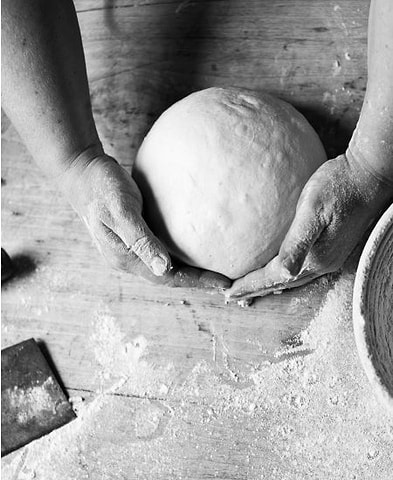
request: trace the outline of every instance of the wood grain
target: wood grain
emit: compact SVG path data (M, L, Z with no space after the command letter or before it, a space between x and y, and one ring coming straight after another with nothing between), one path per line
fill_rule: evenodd
M291 102L301 110L318 131L330 156L343 151L357 121L366 84L366 31L368 2L348 1L340 3L322 0L284 1L250 0L246 2L231 0L182 1L78 0L76 4L83 37L95 119L105 149L129 169L143 137L153 122L167 106L190 92L210 86L234 85L271 92ZM88 345L97 317L112 315L128 340L142 334L148 341L147 361L159 368L173 363L176 381L180 381L200 361L204 360L233 382L246 382L248 373L265 360L276 361L275 353L284 346L296 342L296 335L306 327L323 300L329 283L324 279L311 286L258 300L248 309L224 305L221 297L193 291L155 287L133 277L109 270L94 248L84 227L66 202L35 166L9 121L4 116L2 126L2 245L16 261L21 273L2 287L2 345L6 346L30 337L41 339L49 352L65 386L73 391L93 391L96 387L97 360ZM234 475L229 456L224 456L230 478L246 478ZM231 424L222 425L222 434L230 439ZM188 478L203 478L196 471Z

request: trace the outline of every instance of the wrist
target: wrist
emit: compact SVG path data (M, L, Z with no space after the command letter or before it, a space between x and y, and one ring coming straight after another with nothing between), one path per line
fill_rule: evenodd
M65 169L60 173L54 179L59 188L68 199L73 207L77 210L80 202L93 187L99 183L99 177L104 176L105 165L118 165L117 161L113 158L105 154L101 145L87 147L84 151L77 154L70 158Z
M347 158L351 158L371 175L392 189L393 189L393 141L391 124L393 119L386 119L382 127L377 120L374 113L369 113L370 107L364 105L360 119L350 141L346 154Z
M352 178L362 196L367 204L374 205L378 208L382 208L390 203L393 199L393 183L388 179L383 176L370 165L366 159L356 147L356 145L350 144L345 154L350 170L352 174Z
M72 154L64 155L64 159L56 171L52 178L60 184L68 177L76 176L82 173L87 169L89 165L95 162L100 158L106 157L102 146L99 142L87 146L83 149L74 151Z

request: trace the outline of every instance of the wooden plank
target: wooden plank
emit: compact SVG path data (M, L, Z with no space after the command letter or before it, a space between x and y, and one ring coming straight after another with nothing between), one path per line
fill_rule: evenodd
M345 121L352 127L359 109L364 83L366 5L351 1L336 8L335 2L247 2L247 6L234 1L104 3L77 1L91 85L94 111L104 144L126 166L130 164L144 133L164 107L190 91L208 86L233 84L271 91L303 107L314 121L321 114L321 123L314 123L327 141L330 137L345 138ZM12 255L28 255L34 271L24 279L14 279L3 292L4 342L8 344L28 336L44 337L66 385L75 388L92 388L91 365L95 362L82 347L98 309L108 308L130 335L142 332L153 339L155 347L152 354L159 359L176 358L179 364L187 368L198 358L212 358L211 340L214 336L226 342L240 375L247 365L271 356L281 341L299 331L308 321L323 294L309 295L307 301L298 301L298 291L258 301L252 309L242 310L235 306L224 306L221 299L202 294L149 286L137 279L110 271L103 265L78 219L53 187L43 179L6 119L4 123L3 146L3 243ZM262 346L253 343L256 338L263 339ZM180 303L185 297L189 305Z
M4 117L2 156L2 245L17 262L23 273L2 287L2 345L6 346L32 336L44 342L65 385L71 392L87 395L101 386L102 378L97 376L103 370L91 339L106 327L114 334L121 332L124 345L142 336L148 342L144 358L166 385L181 384L195 366L204 361L227 383L241 388L248 385L249 375L265 361L279 361L275 354L286 345L296 343L296 335L306 327L323 301L328 285L325 279L307 287L258 300L248 309L224 305L221 297L193 291L152 286L131 276L112 271L105 266L81 223L53 185L46 181L29 156L12 126ZM170 104L192 91L210 86L236 85L271 92L291 102L302 111L319 132L330 155L343 151L357 120L366 84L366 31L368 2L311 0L296 1L234 0L186 1L78 0L76 4L84 41L94 113L105 148L129 170L144 134L162 111ZM203 429L203 409L200 405L195 420L182 439L183 445L190 441L188 464L178 450L179 471L186 478L212 478L216 469L223 478L247 478L247 452L255 457L251 465L265 463L263 431L253 420L228 419L211 427L211 437ZM143 371L140 375L140 395L165 402L168 396L158 381L144 393ZM149 465L147 456L139 465L147 479ZM142 409L146 398L132 401ZM121 424L121 409L116 414L116 426ZM203 444L203 455L198 454L197 445ZM205 456L210 449L212 461ZM110 437L107 446L117 440Z
M142 333L151 343L150 358L158 364L164 365L169 361L174 362L181 374L191 368L197 360L213 361L212 341L217 345L216 360L225 372L222 348L227 349L236 373L241 377L263 360L272 357L281 344L296 334L305 326L320 303L325 287L318 289L314 286L257 301L253 307L242 309L235 305L224 305L222 297L186 290L152 286L131 276L109 270L103 263L79 220L56 191L45 181L36 189L30 179L39 173L29 159L18 158L18 169L11 165L7 168L7 142L5 142L3 168L7 184L3 188L3 244L20 265L27 269L25 278L17 277L4 285L2 297L3 319L2 343L8 345L31 336L40 338L46 343L65 385L72 388L94 389L94 353L85 348L86 339L94 332L94 321L107 314L115 317L128 340Z
M192 91L214 85L234 85L269 91L290 101L302 110L319 132L330 155L334 155L344 149L357 120L366 84L366 30L368 2L350 1L346 2L316 1L277 2L253 0L245 2L212 0L192 2L105 2L106 8L83 11L84 2L78 2L82 30L84 34L93 101L101 135L109 149L123 162L130 163L146 131L157 116L170 104Z
M145 131L165 106L192 90L209 86L234 84L271 91L305 108L313 119L314 112L325 113L320 123L316 125L325 136L325 140L343 130L342 120L347 118L352 127L359 107L364 82L354 80L364 75L365 4L354 9L355 2L349 2L337 9L334 2L248 2L246 7L234 1L184 3L174 2L130 2L101 4L77 1L90 78L94 111L104 143L125 166L129 165ZM92 321L105 309L119 321L122 329L130 337L141 333L152 341L150 355L159 365L171 360L185 372L200 358L213 359L212 345L228 351L232 368L240 378L265 358L272 359L281 342L294 335L307 324L323 295L324 289L313 294L295 291L262 300L250 309L242 310L235 306L223 306L221 298L194 292L152 287L137 279L111 271L104 266L79 220L52 185L43 179L12 128L5 118L3 140L3 243L12 255L27 255L34 270L23 279L17 278L6 286L3 295L4 329L3 343L8 344L29 336L37 336L45 340L66 385L75 388L94 389L94 357L83 346L92 329ZM343 82L352 82L355 94L349 94ZM218 352L215 359L226 372L222 354ZM339 116L340 121L328 135L325 127L334 123ZM345 51L351 52L351 59L344 60ZM340 68L334 62L340 57Z

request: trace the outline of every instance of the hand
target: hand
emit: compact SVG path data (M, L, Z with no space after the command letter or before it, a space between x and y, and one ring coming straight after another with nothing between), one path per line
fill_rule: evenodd
M342 155L325 163L314 173L305 186L299 199L294 220L282 244L278 255L265 266L235 281L230 289L225 294L228 300L233 301L258 296L263 296L275 291L302 285L324 274L338 270L359 241L373 220L379 213L381 209L386 208L393 195L393 188L379 180L363 167L348 150L347 155Z
M221 275L189 267L172 266L170 257L164 246L153 234L142 218L142 196L133 178L110 156L101 155L91 159L79 157L58 180L71 204L85 223L96 246L112 267L137 275L154 282L171 286L194 287L209 289L223 289L230 286L230 281Z

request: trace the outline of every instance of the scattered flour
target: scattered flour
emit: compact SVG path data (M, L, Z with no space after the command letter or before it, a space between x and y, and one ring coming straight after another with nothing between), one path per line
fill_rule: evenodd
M12 411L16 411L20 410L17 420L21 424L26 423L33 419L43 411L49 411L53 410L53 413L56 413L53 405L53 398L48 390L54 383L53 378L50 376L45 380L43 384L36 385L28 388L20 388L16 385L12 388L5 389L5 394L9 400L9 406Z
M130 341L123 335L116 321L108 312L98 315L90 342L98 363L100 388L91 401L81 402L79 416L74 422L2 459L3 480L43 479L63 480L98 479L144 479L153 480L213 478L243 480L263 479L274 480L331 479L390 480L393 468L393 420L376 401L358 360L352 331L351 310L353 275L346 273L341 276L327 295L325 304L294 347L288 347L277 357L285 359L277 363L265 363L251 375L246 386L227 381L214 367L214 363L200 362L179 382L172 382L176 373L170 364L166 369L149 364L146 355L148 341L142 336Z

